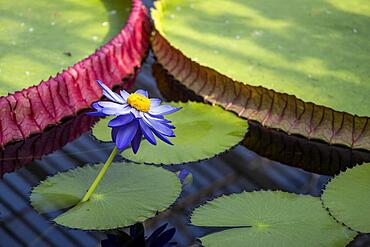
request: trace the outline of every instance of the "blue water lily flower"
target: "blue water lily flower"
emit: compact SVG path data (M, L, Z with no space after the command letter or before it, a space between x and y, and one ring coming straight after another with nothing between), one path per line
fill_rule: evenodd
M143 90L138 90L134 93L130 94L123 90L118 94L109 89L105 84L98 80L97 82L103 90L103 94L111 101L99 101L92 104L92 107L97 111L88 113L89 115L102 117L109 116L117 116L109 122L108 126L112 128L112 138L119 150L122 150L131 144L133 152L137 154L143 135L151 144L156 145L156 136L161 140L172 145L171 141L166 137L175 137L173 130L176 127L172 125L170 120L165 119L164 115L173 113L181 109L167 105L161 105L161 100L156 98L148 98L148 92Z

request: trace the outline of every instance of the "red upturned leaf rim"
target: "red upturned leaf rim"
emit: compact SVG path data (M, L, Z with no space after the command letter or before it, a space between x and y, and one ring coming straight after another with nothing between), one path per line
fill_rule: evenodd
M271 128L266 128L256 121L248 121L249 130L240 144L257 153L260 155L287 165L300 168L310 172L332 176L344 170L357 164L370 161L370 152L350 148L338 145L329 145L325 142L313 141L303 137L295 135L288 135L287 133ZM191 101L204 102L203 98L188 89L171 75L159 64L155 63L152 67L153 75L158 83L158 87L162 95L168 100L177 102L178 101L186 102Z
M352 149L361 149L370 151L370 124L369 117L362 117L344 112L337 111L328 107L322 106L309 102L305 102L295 96L277 92L260 86L252 86L234 80L209 67L201 65L187 57L178 49L173 46L158 30L154 30L151 39L151 46L156 60L168 74L196 95L201 96L205 102L219 105L226 110L233 111L241 117L250 120L259 122L262 126L283 131L286 133L305 137L309 139L320 140L330 144L346 146Z
M132 9L124 28L114 37L107 43L99 48L93 54L71 66L46 81L41 81L40 84L0 97L0 144L2 147L9 143L25 139L31 135L41 132L50 126L58 124L68 117L74 116L79 112L89 107L92 102L96 101L102 97L102 91L94 81L98 79L103 81L111 88L122 83L122 79L132 77L140 66L147 53L149 46L149 38L151 30L151 23L146 9L141 0L132 0Z

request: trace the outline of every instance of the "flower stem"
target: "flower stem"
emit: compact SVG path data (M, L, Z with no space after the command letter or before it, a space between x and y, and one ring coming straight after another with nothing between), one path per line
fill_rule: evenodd
M118 152L118 148L115 146L112 152L108 158L104 165L95 179L86 193L82 199L81 202L85 202L89 200L89 199L96 189L112 162L114 158L117 154Z

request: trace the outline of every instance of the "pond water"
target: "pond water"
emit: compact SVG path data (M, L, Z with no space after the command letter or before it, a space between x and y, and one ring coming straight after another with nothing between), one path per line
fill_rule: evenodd
M245 145L240 145L227 152L209 160L195 163L168 167L169 170L176 171L186 168L193 174L193 182L185 187L180 198L169 210L145 222L146 235L165 223L168 223L168 228L173 227L177 230L173 240L180 246L188 246L194 243L195 239L214 230L189 225L189 213L196 207L210 199L221 195L262 189L279 190L318 196L325 183L329 180L330 176L347 166L365 160L369 161L369 154L338 147L331 147L320 143L314 144L306 140L295 137L284 136L280 133L266 132L256 125L252 125L251 135ZM52 223L49 219L52 215L40 215L30 206L29 199L30 189L48 176L79 166L93 163L104 162L114 146L110 143L101 143L91 136L89 129L94 121L82 114L60 126L47 130L43 134L35 136L24 142L11 145L0 153L1 160L0 171L1 175L0 186L0 246L98 246L101 240L106 238L106 233L94 231L83 231L65 228ZM149 57L142 70L136 79L135 88L143 88L149 91L151 96L160 96L150 70L153 59ZM286 163L326 174L322 175L267 159L244 146L246 145L266 156L275 158ZM370 236L361 234L350 246L370 246Z

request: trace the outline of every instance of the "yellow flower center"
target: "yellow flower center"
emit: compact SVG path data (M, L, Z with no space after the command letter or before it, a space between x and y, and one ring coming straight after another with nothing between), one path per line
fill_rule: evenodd
M130 95L127 99L127 103L136 109L143 112L148 112L150 109L150 100L146 97L140 94L132 93L134 94L130 94Z

